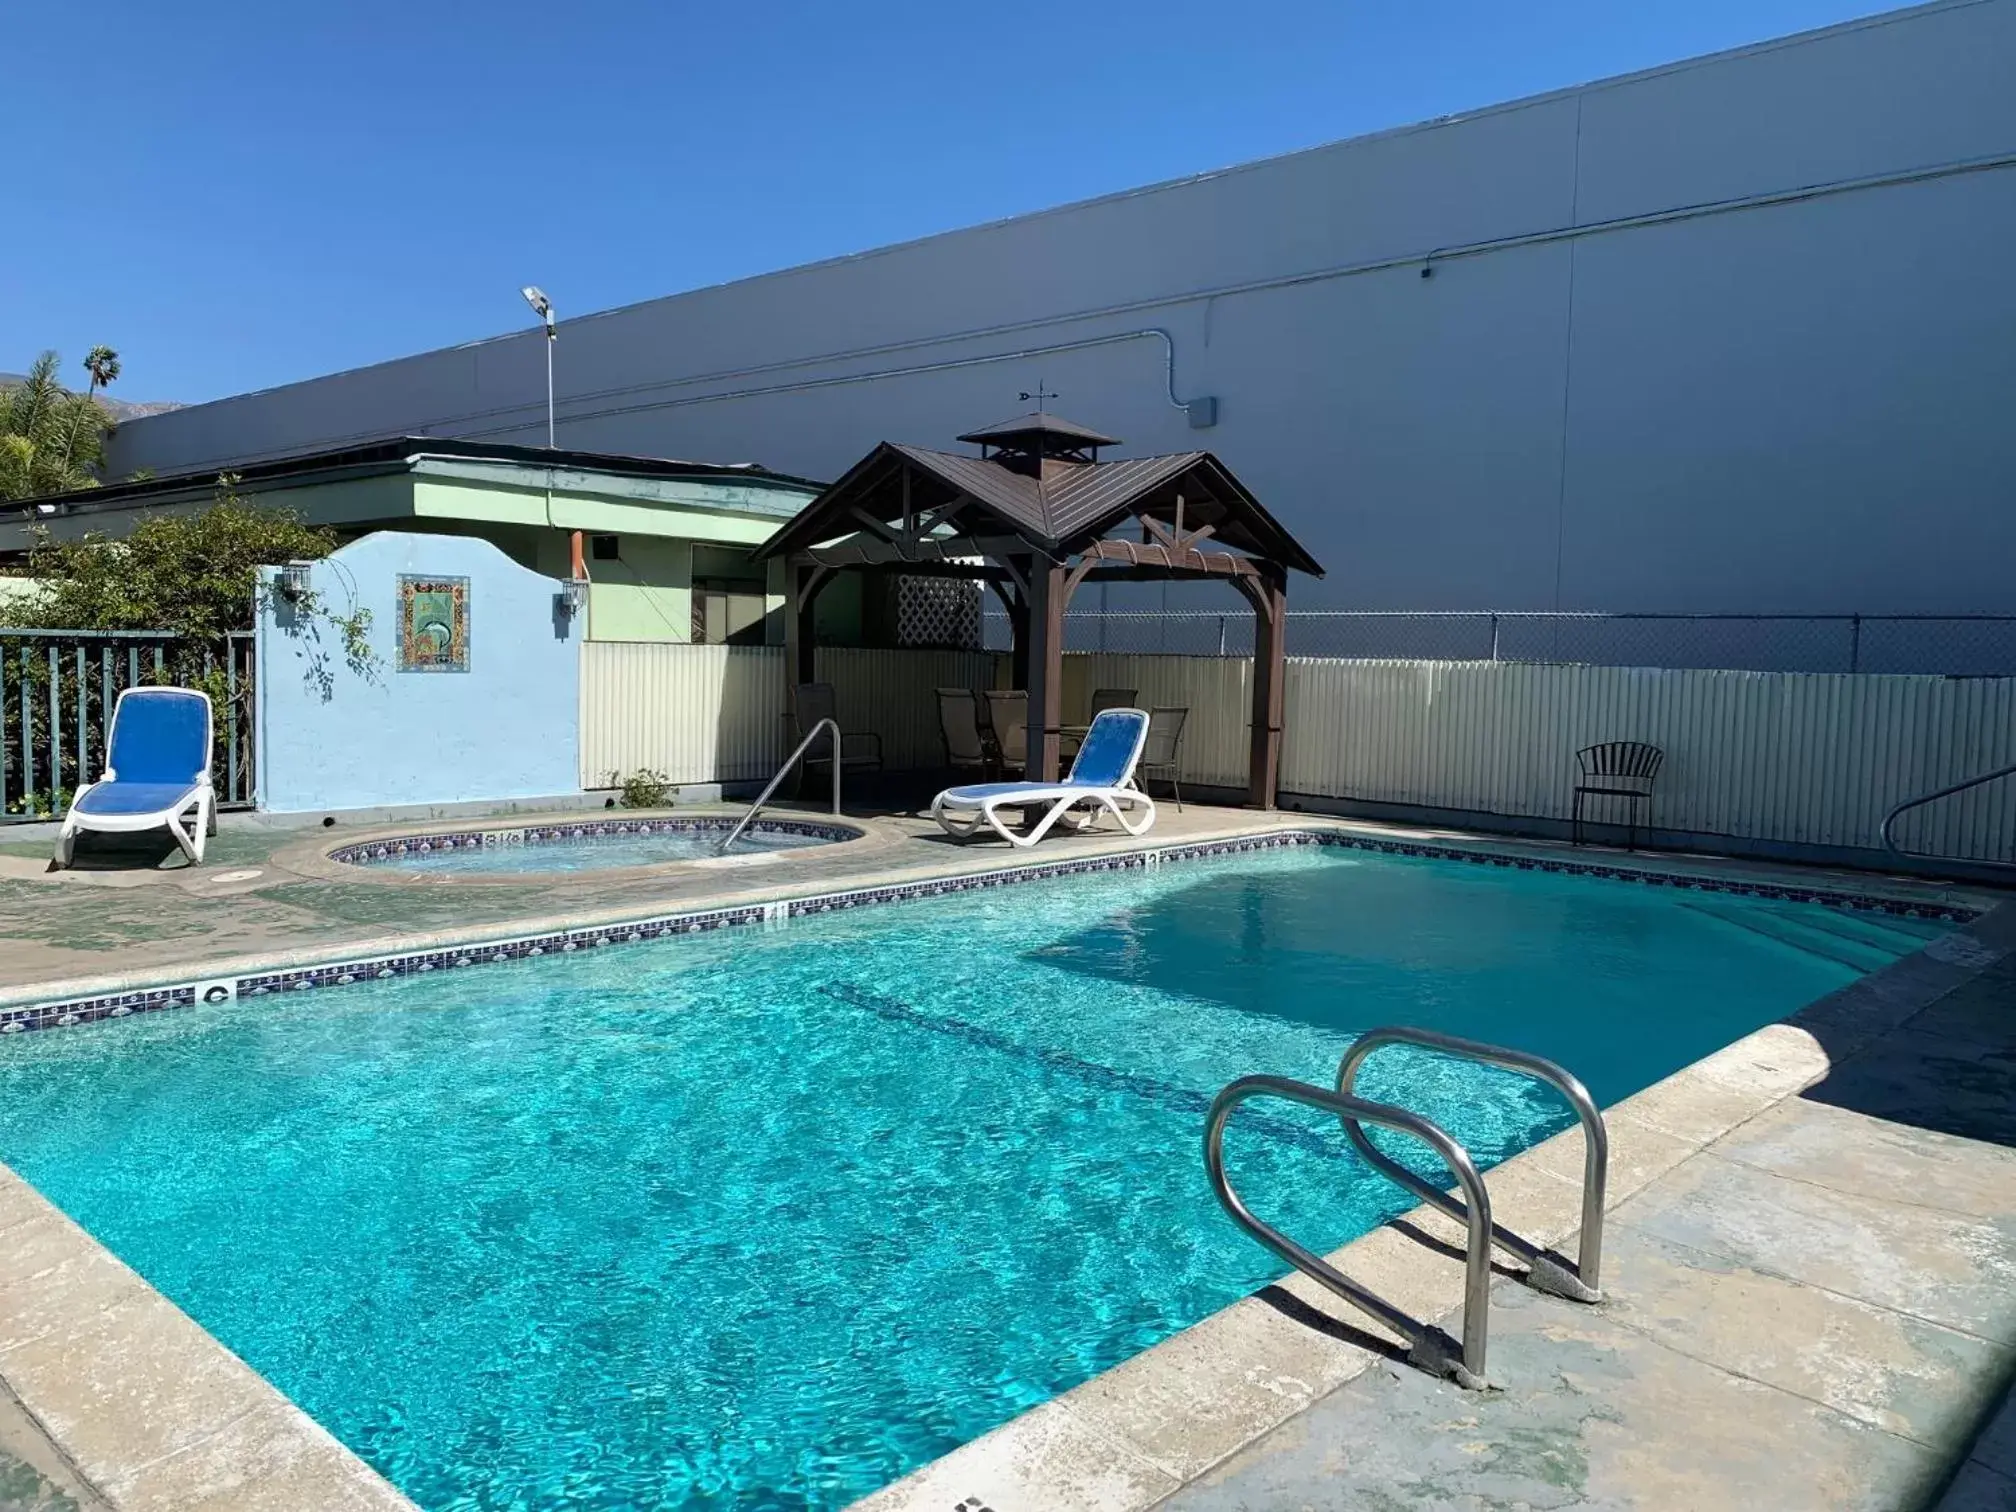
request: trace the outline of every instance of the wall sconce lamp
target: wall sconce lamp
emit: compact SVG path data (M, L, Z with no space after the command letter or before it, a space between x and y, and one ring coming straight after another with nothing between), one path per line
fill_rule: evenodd
M563 581L558 598L561 611L569 617L577 616L586 610L588 599L589 581L584 578L570 578Z
M309 595L311 589L310 576L313 564L305 560L294 560L286 563L278 571L276 585L280 595L290 603L298 603Z

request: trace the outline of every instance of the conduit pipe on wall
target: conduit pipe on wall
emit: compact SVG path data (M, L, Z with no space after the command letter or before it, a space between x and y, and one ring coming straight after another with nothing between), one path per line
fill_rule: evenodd
M1262 292L1410 267L1419 267L1519 249L1972 174L2016 169L2016 151L1682 205L1630 215L1387 255L1381 257L963 330L583 393L567 401L577 406L605 399L863 359L1199 303L1233 295ZM573 420L846 384L1048 354L1119 341L1158 337L1169 344L1170 403L1189 412L1191 405L1175 397L1173 339L1157 326L1087 340L1023 348L1019 351L852 374L842 377L694 396L688 399L576 412ZM487 419L538 412L538 403L499 406L409 423L420 434ZM308 450L383 436L384 425L369 430L319 438ZM476 430L453 429L450 433L471 438L525 428L519 423ZM191 470L246 460L243 454L225 454L187 465ZM630 306L581 318L606 319L639 307ZM460 351L518 337L514 335L465 344Z

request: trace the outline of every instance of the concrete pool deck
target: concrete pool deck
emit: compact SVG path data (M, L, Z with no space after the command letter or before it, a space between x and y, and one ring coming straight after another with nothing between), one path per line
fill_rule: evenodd
M1242 1302L867 1499L876 1512L1379 1507L1900 1507L1928 1504L2016 1359L2016 912L2006 908L1614 1108L1608 1302L1593 1310L1539 1298L1502 1279L1494 1293L1493 1394L1462 1393L1397 1366L1375 1326L1298 1277ZM1984 897L1977 889L1666 855L1622 854L1229 810L1167 808L1151 837L1059 836L1032 853L948 846L910 817L868 820L869 839L733 869L691 867L510 882L347 876L319 854L367 831L225 830L204 868L43 875L40 848L0 844L0 1002L368 954L575 924L1291 829L1327 828L1655 870L1785 881L1931 902ZM188 1507L212 1512L410 1505L134 1274L0 1166L0 1512ZM1461 1289L1442 1220L1419 1211L1349 1246L1339 1262L1420 1317L1447 1318ZM1499 1167L1488 1178L1500 1222L1564 1249L1575 1225L1579 1134L1564 1135ZM2016 1500L2008 1432L1986 1440L1955 1491Z

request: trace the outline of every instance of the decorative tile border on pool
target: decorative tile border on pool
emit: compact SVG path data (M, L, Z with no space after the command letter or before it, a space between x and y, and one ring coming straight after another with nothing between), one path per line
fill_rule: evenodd
M592 820L550 825L403 835L345 845L328 852L329 859L345 864L365 866L395 862L407 856L446 851L542 845L620 837L725 833L737 821L732 817L637 820ZM782 818L757 820L750 831L800 835L830 841L857 839L861 832L853 827Z
M875 905L996 888L1089 873L1154 868L1165 864L1282 848L1316 845L1523 870L1577 875L1684 890L1741 895L1964 924L1984 911L1973 905L1888 898L1833 889L1624 867L1594 861L1475 850L1443 844L1393 840L1329 829L1294 829L825 893L809 897L687 912L607 925L249 975L150 990L0 1010L0 1035L62 1027L155 1010L427 974L624 944L636 944L748 925L763 925ZM557 839L574 838L574 831L625 825L636 834L640 821L596 821L591 824L546 827L530 832ZM720 828L702 821L641 821L661 827ZM780 821L808 832L830 831L837 827Z
M62 1027L166 1009L192 1006L197 1001L198 987L181 986L115 994L0 1011L0 1034L12 1034L34 1029Z
M856 889L790 901L790 916L797 917L924 897L932 897L1092 872L1137 868L1267 849L1315 845L1522 870L1569 874L1694 891L1734 894L1964 924L1984 911L1976 906L1889 898L1830 889L1615 866L1600 862L1465 849L1457 846L1394 840L1330 830L1287 830L1271 833L912 882Z

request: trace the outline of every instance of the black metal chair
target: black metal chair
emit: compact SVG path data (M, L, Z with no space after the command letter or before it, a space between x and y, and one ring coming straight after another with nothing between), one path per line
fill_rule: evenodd
M1572 844L1583 844L1585 800L1593 796L1627 799L1627 848L1635 848L1640 806L1644 809L1645 823L1649 835L1653 786L1664 759L1664 752L1656 746L1637 741L1615 741L1594 745L1577 752L1578 776L1573 794L1571 832Z

